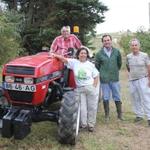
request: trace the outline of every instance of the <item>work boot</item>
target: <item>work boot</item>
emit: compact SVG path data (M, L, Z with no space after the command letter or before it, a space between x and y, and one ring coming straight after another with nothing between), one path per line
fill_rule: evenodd
M108 122L109 120L109 101L103 101L103 103L105 114L105 121Z
M140 117L137 116L134 120L135 123L140 122L143 120L143 119L144 118Z
M90 132L94 132L94 130L95 132L94 127L88 127L88 131Z
M117 115L118 119L123 120L122 115L122 102L120 101L115 101L116 109L117 113L118 117Z

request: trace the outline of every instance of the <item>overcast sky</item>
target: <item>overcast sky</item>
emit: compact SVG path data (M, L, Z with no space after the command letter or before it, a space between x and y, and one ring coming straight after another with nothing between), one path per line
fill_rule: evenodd
M110 9L105 13L105 22L97 26L96 31L97 29L97 33L105 33L121 31L125 31L128 29L131 31L137 31L141 26L148 30L149 26L149 8L148 3L149 5L150 0L99 0L102 2Z

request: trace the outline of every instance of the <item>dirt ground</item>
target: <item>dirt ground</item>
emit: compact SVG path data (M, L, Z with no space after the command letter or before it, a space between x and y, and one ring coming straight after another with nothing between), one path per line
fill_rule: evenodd
M138 124L133 121L135 117L132 111L131 100L129 94L128 87L127 72L124 70L122 70L120 75L121 81L121 92L123 111L124 121L117 120L116 114L116 110L115 105L113 101L111 101L110 113L111 115L109 123L105 123L102 102L99 103L99 108L97 118L97 122L95 132L91 133L84 131L80 131L77 143L75 146L65 145L61 145L57 140L57 126L55 123L47 122L37 123L33 123L32 128L32 132L25 139L21 140L14 140L14 138L8 139L0 137L0 150L150 150L150 127L148 127L146 119L139 123Z
M89 144L85 144L85 142L82 143L81 141L77 144L76 149L95 150L150 150L150 128L147 123L146 118L141 122L139 123L134 123L134 120L135 116L132 111L130 94L129 93L127 76L128 76L127 72L124 70L122 70L120 75L121 81L120 79L121 87L121 92L123 111L124 121L118 121L116 117L116 111L115 106L113 101L111 101L111 109L110 107L111 115L110 122L106 124L104 120L104 115L102 103L100 101L98 115L97 119L96 132L92 134L86 133L81 133L81 139L89 140ZM91 143L94 142L93 144Z

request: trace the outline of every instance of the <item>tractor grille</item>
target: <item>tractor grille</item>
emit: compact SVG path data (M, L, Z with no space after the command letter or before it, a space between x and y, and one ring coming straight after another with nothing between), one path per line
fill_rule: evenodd
M33 96L34 93L32 92L26 92L14 91L10 91L9 89L8 93L12 101L16 101L20 102L18 101L23 102L28 102L28 103L32 102Z
M35 68L31 67L27 67L17 66L7 66L6 71L6 73L18 74L23 75L34 75Z

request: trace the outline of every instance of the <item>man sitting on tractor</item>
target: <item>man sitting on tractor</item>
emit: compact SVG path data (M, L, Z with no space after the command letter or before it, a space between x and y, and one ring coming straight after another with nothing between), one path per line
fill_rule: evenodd
M71 48L75 49L79 49L81 46L82 45L80 41L77 37L76 35L70 33L70 27L68 26L63 26L61 29L61 35L55 38L53 42L52 43L50 50L50 53L56 53L62 55L64 55L68 53L68 49Z

